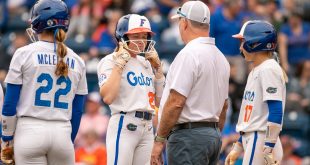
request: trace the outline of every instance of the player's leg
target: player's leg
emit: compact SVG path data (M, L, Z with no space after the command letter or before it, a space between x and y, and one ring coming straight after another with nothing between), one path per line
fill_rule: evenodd
M243 160L243 164L246 165L250 164L255 165L259 165L264 164L264 157L263 152L265 140L265 132L259 132L255 133L251 133L247 135L245 135L246 147ZM279 162L282 160L283 154L282 146L279 138L278 140L273 151L274 156L275 160Z
M242 141L243 141L244 151L243 165L260 165L264 164L263 151L264 144L265 134L264 132L260 132L254 131L256 132L247 133L244 135Z
M47 147L48 141L48 132L43 124L38 120L33 120L32 118L28 118L24 117L26 118L18 118L16 129L14 137L14 150L15 164L18 165L38 164L43 165L47 165L46 151L48 146Z
M143 132L142 133L142 138L135 150L133 157L133 165L149 165L150 163L151 153L154 141L154 138L152 121L142 121L146 124L140 126L139 129L141 128Z
M75 159L74 147L71 138L71 126L70 122L61 122L53 121L55 122L50 122L49 127L51 127L51 131L52 130L50 134L51 144L47 154L48 165L60 165L58 164L74 165Z
M139 140L141 137L136 133L140 130L138 128L134 131L132 131L128 130L127 125L130 123L134 124L135 120L131 116L118 114L114 114L110 119L107 132L106 144L107 146L107 157L108 165L116 165L114 164L123 165L130 165L132 164L134 151Z

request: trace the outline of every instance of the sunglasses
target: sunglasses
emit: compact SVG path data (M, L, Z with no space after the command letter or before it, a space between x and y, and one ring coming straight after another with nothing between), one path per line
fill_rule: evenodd
M182 17L187 18L186 14L182 13L181 11L181 7L179 7L177 11L177 14L181 15Z

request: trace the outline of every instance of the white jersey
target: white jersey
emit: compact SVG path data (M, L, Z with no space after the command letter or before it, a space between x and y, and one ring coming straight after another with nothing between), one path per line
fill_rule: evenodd
M253 69L250 73L248 77L247 82L244 93L241 107L237 126L236 128L237 132L246 132L261 131L265 131L267 127L267 120L269 112L268 106L266 100L275 100L282 101L283 109L284 113L285 100L286 96L286 89L284 77L282 70L278 63L274 59L270 59L265 61L261 64Z
M200 37L189 42L178 54L170 66L166 79L166 83L160 103L159 114L159 121L161 117L163 108L168 98L171 89L173 89L187 98L181 114L177 122L177 123L196 122L206 121L211 122L218 122L220 114L222 110L225 101L228 97L229 78L230 68L229 64L225 57L215 45L215 39L207 37Z
M11 62L9 71L5 80L6 83L17 84L21 84L22 86L19 101L17 107L17 116L20 117L26 116L46 120L52 120L67 121L71 119L72 111L72 104L75 94L84 95L88 93L87 89L86 72L84 61L70 49L67 47L67 54L64 59L69 68L69 73L67 78L63 77L64 76L59 77L55 75L55 71L57 62L57 55L54 51L54 43L51 43L42 41L38 41L17 50L14 55Z
M153 113L155 106L155 97L154 80L154 76L151 65L144 57L137 55L137 58L131 58L127 63L122 73L122 77L121 79L119 92L117 97L110 106L112 114L123 112L144 111ZM111 74L112 70L114 66L113 57L115 53L111 53L113 54L108 55L101 60L98 65L97 70L99 86L100 87L107 81Z

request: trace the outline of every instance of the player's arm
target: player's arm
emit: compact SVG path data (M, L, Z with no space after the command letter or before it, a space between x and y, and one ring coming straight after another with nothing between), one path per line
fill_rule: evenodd
M16 109L18 101L19 101L20 93L22 86L23 85L17 85L8 83L2 111L2 133L1 154L1 160L5 163L9 164L13 162L13 138L16 127L17 118L16 115Z
M104 102L109 105L112 104L112 103L118 95L119 93L120 86L122 74L124 68L127 63L130 59L130 55L129 54L123 47L123 43L120 42L118 51L116 53L113 58L114 65L112 68L111 74L110 74L108 79L102 84L99 81L100 89L100 94L103 99ZM99 67L98 70L98 76L100 76L101 72L102 72Z
M228 107L228 99L226 99L222 108L222 110L219 117L219 127L221 131L223 130L226 118L226 115Z
M186 97L176 91L177 90L171 89L167 100L164 106L161 119L157 133L157 136L161 137L166 138L172 129L175 125L182 111L186 101Z
M15 131L16 125L16 109L18 101L19 101L20 93L22 86L23 85L17 85L8 83L7 86L6 94L5 96L4 103L2 111L2 127L3 125L2 134L2 139L4 142L8 141L13 140L13 136Z
M155 84L154 82L155 94L156 98L155 99L155 104L158 108L159 107L160 101L163 93L165 82L165 77L162 72L159 77L158 75L157 78L155 74Z
M242 137L241 134L237 142L234 143L230 152L227 156L225 160L225 165L234 165L236 160L237 160L241 153L244 151L242 143Z
M265 141L265 149L268 149L271 153L277 141L279 135L282 128L283 111L281 110L283 109L282 105L282 101L276 100L267 100L268 109L269 111L267 123L267 127Z
M108 105L112 104L112 103L118 95L120 87L122 73L123 71L123 69L118 67L119 66L114 66L110 75L106 82L100 87L100 94L103 99L104 102Z
M77 134L79 128L84 106L86 95L80 95L76 94L73 101L72 106L72 117L70 121L72 126L72 130L71 137L72 142L74 143L75 138Z

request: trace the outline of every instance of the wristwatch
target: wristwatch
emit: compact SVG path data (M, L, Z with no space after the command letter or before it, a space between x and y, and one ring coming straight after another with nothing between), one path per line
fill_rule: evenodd
M156 135L154 139L155 142L165 142L166 141L166 137L163 137Z

